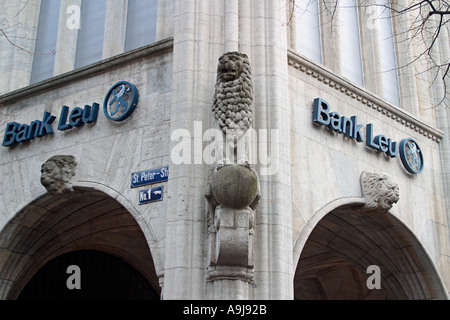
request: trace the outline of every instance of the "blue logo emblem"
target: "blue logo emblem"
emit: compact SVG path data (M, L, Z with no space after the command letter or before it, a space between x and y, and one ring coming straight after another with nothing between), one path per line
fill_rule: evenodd
M413 174L417 174L422 172L424 164L422 152L419 146L415 140L411 138L408 138L401 141L400 144L399 151L401 160L405 168L409 173Z
M139 97L138 91L136 87L128 82L124 81L120 81L113 86L108 92L105 98L104 103L104 112L107 118L114 121L123 121L130 117L134 111L137 105Z

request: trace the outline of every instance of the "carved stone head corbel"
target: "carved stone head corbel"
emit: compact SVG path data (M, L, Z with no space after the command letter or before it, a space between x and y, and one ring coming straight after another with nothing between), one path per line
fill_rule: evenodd
M69 155L57 155L48 159L41 167L41 184L46 188L48 192L56 194L64 193L73 191L73 189L71 181L76 172L77 163L74 157Z
M399 199L399 189L397 184L393 182L390 178L385 175L375 174L376 173L363 172L361 175L360 180L363 197L366 199L366 204L364 205L364 209L369 210L374 210L382 212L386 212L392 208L393 204L397 203Z

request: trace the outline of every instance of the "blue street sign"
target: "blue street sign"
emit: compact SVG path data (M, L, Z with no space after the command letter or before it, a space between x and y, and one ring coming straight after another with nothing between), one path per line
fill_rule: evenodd
M131 187L133 188L151 184L168 181L169 169L168 165L160 168L155 169L151 169L132 173L131 178Z
M139 203L140 205L157 201L162 201L163 199L163 186L159 186L149 189L141 190L139 193Z

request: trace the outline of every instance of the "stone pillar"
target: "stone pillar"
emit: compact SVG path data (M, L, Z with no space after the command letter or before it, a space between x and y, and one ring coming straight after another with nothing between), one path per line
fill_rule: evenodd
M81 0L63 0L60 5L60 9L56 47L54 67L54 75L58 75L73 70L74 68L76 50L78 34L78 29L73 26L69 28L67 25L67 19L73 15L80 14L80 12L71 11L67 13L68 8L73 5L75 6L80 10L81 6Z
M156 42L173 36L173 25L174 27L172 16L173 18L174 1L170 0L158 0L158 5L156 35Z
M106 9L105 22L104 37L102 57L104 59L117 55L124 52L124 48L127 16L128 1L118 0L108 0L106 3Z
M400 91L402 108L414 115L418 115L419 111L418 101L417 97L418 93L415 81L410 81L416 76L414 67L411 63L414 59L414 55L412 51L412 47L408 45L413 33L410 29L411 24L410 23L409 14L405 14L397 15L393 15L393 25L395 37L395 41L396 49ZM404 0L401 0L393 4L394 9L400 10L408 5L408 1ZM395 30L409 30L411 31L395 32Z
M293 279L292 232L290 140L290 106L288 98L288 78L286 22L286 1L263 0L259 1L241 0L240 15L241 30L246 30L240 34L240 51L248 55L252 65L255 113L253 127L257 131L258 141L258 155L255 169L258 173L260 182L261 198L255 216L255 286L253 290L253 299L293 299L292 283ZM261 161L266 154L269 160L267 164Z
M201 121L204 131L212 127L211 103L213 97L217 63L217 58L223 53L222 28L223 14L214 14L221 6L222 0L204 1L200 6L196 0L175 1L174 8L174 23L173 76L170 111L171 127L171 135L170 150L174 150L183 138L194 148L184 149L187 160L175 163L171 157L167 196L167 213L165 246L164 299L204 299L206 286L205 276L208 263L206 254L207 250L207 242L205 186L208 179L208 166L202 163L202 156L196 152L202 152L202 138L195 138L194 122ZM193 145L200 141L198 148Z
M450 109L446 106L450 106L449 87L445 88L444 83L441 79L445 70L434 70L437 74L436 79L439 79L432 85L434 100L432 105L438 106L434 108L436 115L437 126L445 132L442 140L439 144L446 197L447 216L450 220ZM450 31L445 28L441 28L442 35L438 43L433 48L433 57L437 63L442 63L450 58L450 43L447 41L450 35ZM442 100L446 95L447 90L447 97L443 102Z
M238 51L239 31L239 0L225 0L225 10L224 25L225 47L225 52Z
M15 90L23 87L29 85L35 44L37 26L39 18L39 10L34 9L40 5L40 0L21 1L13 0L0 1L0 19L2 22L3 30L6 34L8 38L0 33L0 53L1 57L0 68L0 94Z
M341 69L341 52L339 44L340 44L339 19L337 15L338 10L332 10L337 4L335 0L325 0L319 1L319 5L321 24L322 49L323 59L323 64L338 74L342 74Z
M375 19L380 15L377 12L376 0L369 0L366 5L359 8L360 20L361 46L361 50L363 62L364 74L364 83L366 88L381 97L383 97L383 86L382 71L380 59L379 19Z
M427 18L427 22L424 22L424 27L419 33L417 27L422 23L421 19L417 17L418 13L416 11L413 17L410 18L410 33L412 38L408 42L408 47L411 48L414 59L409 62L414 61L413 65L414 71L413 77L417 92L418 113L416 114L421 120L435 125L435 120L434 113L432 109L432 98L430 95L430 84L433 80L430 69L434 62L430 58L427 53L430 39L434 36L434 32L436 32L439 18L438 16L432 16ZM426 17L426 13L422 13L422 17Z
M286 21L286 4L284 0L239 1L239 52L247 55L252 66L254 101L254 112L251 123L258 136L258 153L254 167L248 167L244 157L239 163L223 161L214 168L218 172L230 169L233 174L258 173L261 198L258 207L247 203L236 206L224 203L217 194L211 192L209 202L204 200L205 188L208 184L210 166L196 161L202 158L195 152L208 143L195 136L194 122L201 121L204 130L216 127L218 120L211 111L217 72L217 60L224 52L226 39L234 39L234 31L225 36L225 7L220 0L209 1L200 6L196 0L175 1L174 16L173 85L171 107L171 150L179 150L180 140L187 139L192 148L182 150L186 161L170 165L171 175L168 184L168 200L165 248L164 299L251 299L293 299L292 281L294 273L292 251L292 225L290 165L290 107L288 99L288 79ZM239 128L246 127L248 122L230 114ZM226 76L230 76L237 68L226 66ZM270 160L262 163L261 158Z

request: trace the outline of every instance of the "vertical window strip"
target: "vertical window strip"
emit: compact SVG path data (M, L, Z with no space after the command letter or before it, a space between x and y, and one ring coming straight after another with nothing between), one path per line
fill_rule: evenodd
M297 46L296 50L300 53L312 59L317 62L322 63L322 50L320 26L320 19L319 4L318 0L311 0L307 1L304 0L295 2L296 32L296 40Z
M156 38L156 29L158 0L128 0L127 19L125 39L125 51L129 51L154 42Z
M389 9L390 5L388 0L376 0L379 23L380 59L383 87L383 97L388 101L400 107L399 79L398 81L396 55L391 13Z
M58 28L60 5L60 1L46 0L41 0L41 2L35 47L30 82L32 84L44 80L53 76Z
M75 60L75 68L79 68L101 60L102 56L104 36L104 27L106 11L106 0L83 0L81 4L81 11L80 28L78 32L78 36Z
M339 0L339 11L340 35L341 65L342 75L352 81L362 86L364 85L360 35L359 25L358 10L357 5L355 0Z

